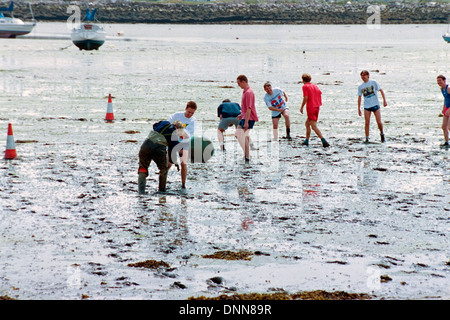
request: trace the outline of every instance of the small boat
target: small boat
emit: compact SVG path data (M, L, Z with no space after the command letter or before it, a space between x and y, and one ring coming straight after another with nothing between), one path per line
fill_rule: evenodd
M33 23L26 23L19 19L14 17L13 14L14 2L11 2L9 7L0 8L0 38L16 38L16 36L26 35L26 34L30 33L36 24L33 16ZM3 13L8 11L11 17L5 17ZM31 3L30 5L30 11L31 9Z
M450 16L449 18L449 22L447 30L447 32L442 36L444 40L448 43L450 43Z
M74 44L81 50L98 50L98 48L104 44L106 37L106 33L103 28L93 23L94 18L97 11L97 8L90 12L88 7L86 11L85 21L80 23L78 27L73 28L71 35L71 39Z
M448 32L443 35L443 39L447 42L450 43L450 33Z

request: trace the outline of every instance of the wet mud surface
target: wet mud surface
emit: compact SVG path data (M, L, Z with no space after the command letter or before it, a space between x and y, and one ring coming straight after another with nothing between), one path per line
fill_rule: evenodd
M12 121L18 158L0 164L0 297L23 299L184 299L202 297L270 297L273 293L289 299L301 292L314 292L325 299L354 294L373 299L448 299L450 270L448 174L450 150L439 149L442 138L438 114L443 104L430 66L446 66L446 52L418 27L401 27L401 39L414 33L414 39L399 40L386 28L366 47L359 46L368 30L341 26L338 39L328 46L308 34L330 34L319 28L283 26L284 50L272 50L281 45L278 39L267 38L267 28L220 27L224 38L212 38L211 33L191 39L180 26L156 27L151 40L109 42L97 53L81 53L60 41L23 40L15 54L10 54L11 44L5 45L0 54L11 64L0 71L3 75L0 122L6 133L7 123ZM200 133L217 143L216 107L224 97L239 101L242 93L233 80L246 64L257 96L257 109L261 120L252 132L253 148L248 168L231 129L226 132L226 153L217 150L208 163L189 163L187 190L182 190L179 172L173 167L169 172L167 193L157 193L157 167L152 165L145 196L137 193L138 152L153 123L183 109L187 100L195 99L200 107L195 116L201 120ZM358 69L365 67L385 86L390 106L381 111L385 124L386 143L380 143L376 125L372 123L370 144L363 144L363 119L356 114L356 88L359 82ZM305 117L298 112L301 101L299 78L303 70L311 72L324 93L319 126L332 147L324 149L313 134L309 147L303 146ZM268 142L272 131L270 115L262 104L262 85L270 76L286 89L290 97L292 141ZM115 123L104 123L108 93L114 94ZM405 73L412 62L415 72L404 89ZM278 68L284 72L282 77L269 72ZM280 137L283 133L284 120L280 120ZM228 66L217 69L218 60ZM158 37L158 30L168 33Z
M2 228L2 294L23 299L167 299L180 299L202 297L219 297L223 294L269 293L274 290L291 294L301 291L324 290L331 293L338 291L366 294L375 298L448 298L448 286L444 285L448 276L448 202L444 186L447 182L442 158L447 158L447 151L433 150L425 142L401 137L390 137L389 142L364 145L360 139L330 137L331 147L324 150L317 141L308 147L301 146L302 136L278 143L279 153L275 153L275 144L255 139L255 155L262 151L279 155L278 163L269 156L254 157L249 168L244 166L237 144L228 134L226 154L219 152L206 164L189 164L188 191L181 190L178 171L171 169L169 176L169 192L156 193L157 169L149 175L148 195L137 195L136 170L138 143L128 141L130 120L108 124L91 120L93 124L89 130L101 135L102 140L71 143L60 138L58 144L41 138L35 142L18 143L20 158L1 163L2 224L9 228ZM146 123L131 123L145 133ZM377 280L370 285L371 276Z

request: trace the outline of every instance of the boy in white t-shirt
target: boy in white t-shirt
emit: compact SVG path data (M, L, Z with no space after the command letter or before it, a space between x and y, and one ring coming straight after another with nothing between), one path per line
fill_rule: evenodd
M364 96L364 106L365 128L365 134L366 138L365 142L368 143L369 141L370 118L372 112L374 113L376 120L380 133L381 138L381 142L385 142L385 138L383 130L383 124L381 120L381 112L379 100L377 95L378 91L381 93L383 100L383 104L386 108L387 104L384 92L376 81L372 80L368 80L370 76L368 70L363 70L360 74L361 78L364 82L358 88L358 112L359 116L362 116L361 107L360 109L361 104L362 96Z
M182 137L178 147L175 149L179 150L179 154L181 165L181 175L182 189L186 188L185 184L187 175L187 166L188 156L190 144L190 140L194 135L196 123L196 119L193 115L197 109L197 104L193 101L189 101L186 106L185 111L176 113L170 116L168 120L171 124L175 121L179 121L183 124L186 135ZM171 163L168 164L168 170L171 166Z

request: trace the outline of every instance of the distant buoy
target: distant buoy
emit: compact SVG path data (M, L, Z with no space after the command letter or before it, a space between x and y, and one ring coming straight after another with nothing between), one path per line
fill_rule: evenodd
M189 148L190 158L192 163L206 163L214 154L214 147L212 141L205 137L201 137L195 136L191 137L190 144L190 150Z

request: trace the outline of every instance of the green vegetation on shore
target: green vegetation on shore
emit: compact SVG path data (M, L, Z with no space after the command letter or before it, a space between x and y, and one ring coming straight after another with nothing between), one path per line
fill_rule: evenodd
M449 18L450 2L443 0L438 0L433 2L414 0L361 0L335 1L317 0L310 1L304 0L285 0L281 1L265 0L172 0L118 0L114 2L100 0L91 4L99 9L97 19L104 23L167 23L190 24L336 24L366 24L372 13L368 12L368 7L372 5L380 5L379 15L382 24L446 24ZM76 5L85 8L84 0L59 2L34 0L32 5L34 14L37 21L67 21L68 17L67 10L68 5ZM28 2L20 1L15 8L15 15L19 17L29 17L29 11Z

